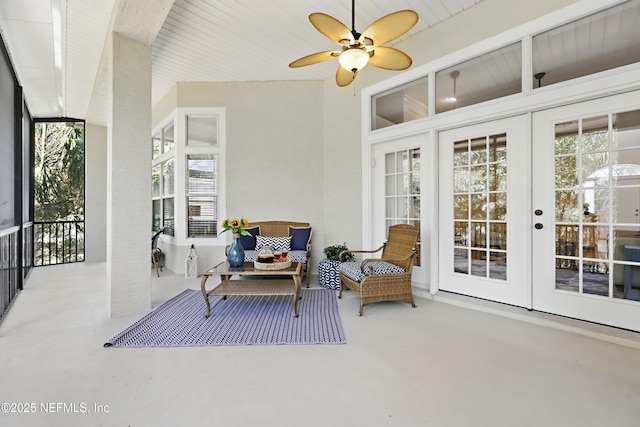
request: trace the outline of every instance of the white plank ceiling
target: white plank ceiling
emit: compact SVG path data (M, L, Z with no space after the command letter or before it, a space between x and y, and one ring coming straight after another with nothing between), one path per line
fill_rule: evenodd
M265 1L229 0L0 0L0 30L32 114L36 118L64 117L86 119L90 113L97 116L105 110L104 67L100 66L107 34L115 30L152 44L152 104L158 102L176 82L213 81L220 82L243 81L321 80L334 77L337 60L295 69L288 68L288 63L312 53L334 49L338 46L318 32L308 20L309 13L324 12L351 27L351 0L273 0ZM640 61L640 0L630 0L612 10L537 36L533 39L534 73L546 72L542 84L547 85L589 73ZM361 32L379 17L404 9L416 10L420 20L409 32L390 44L395 44L478 4L480 0L356 0L355 28ZM455 66L461 72L457 82L458 96L483 96L472 92L482 88L495 91L497 86L513 81L517 88L520 75L518 55L502 55L500 68L485 57Z
M334 76L336 61L291 70L287 65L294 60L311 53L333 49L337 46L314 29L307 16L314 12L323 12L351 27L351 2L347 0L278 0L262 1L218 0L176 0L152 45L153 103L157 102L176 82L197 81L321 80ZM33 116L38 118L61 117L85 119L97 77L106 36L115 25L113 21L115 0L0 0L0 29ZM360 32L381 16L403 9L412 9L418 13L420 20L411 31L390 45L416 34L480 2L482 0L357 0L355 28ZM148 24L142 15L139 24L142 29ZM141 0L121 0L132 3ZM154 0L142 0L152 5Z

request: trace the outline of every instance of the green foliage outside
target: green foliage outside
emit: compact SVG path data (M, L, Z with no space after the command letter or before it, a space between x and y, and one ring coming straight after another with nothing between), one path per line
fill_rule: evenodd
M83 123L53 122L38 122L35 126L34 204L36 221L72 220L84 221L84 127Z

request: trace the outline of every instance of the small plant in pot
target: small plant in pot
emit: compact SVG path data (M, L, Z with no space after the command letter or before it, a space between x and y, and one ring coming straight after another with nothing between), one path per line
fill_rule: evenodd
M354 254L349 252L344 253L340 259L339 257L342 252L348 250L346 243L339 245L335 245L324 248L324 253L329 260L335 261L339 261L343 262L352 260L354 258Z

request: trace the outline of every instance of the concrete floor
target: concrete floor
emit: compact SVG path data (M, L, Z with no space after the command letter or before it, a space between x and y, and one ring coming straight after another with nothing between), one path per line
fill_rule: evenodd
M498 309L484 303L470 310L460 298L417 299L416 310L406 304L382 303L365 307L364 317L357 317L358 295L349 291L338 303L348 344L303 346L241 346L233 347L138 349L103 348L103 343L144 314L108 320L105 309L105 264L84 263L35 269L0 327L0 402L4 402L0 414L0 426L416 426L563 426L640 426L640 353L637 334L618 333L624 345L565 330L572 328L545 316L522 314L525 309L497 316ZM152 303L154 307L187 288L199 288L199 279L186 279L165 270L159 278L152 276Z

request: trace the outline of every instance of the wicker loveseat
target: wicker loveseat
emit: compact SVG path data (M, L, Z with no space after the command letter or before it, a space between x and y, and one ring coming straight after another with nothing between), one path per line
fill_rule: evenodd
M311 251L312 228L308 222L300 222L275 220L273 221L262 221L252 222L245 228L252 236L241 236L241 242L245 251L245 261L252 262L256 260L259 247L256 247L257 241L257 236L268 238L286 238L291 237L290 248L288 256L293 262L301 262L303 265L303 275L306 282L306 286L309 287L309 270Z

